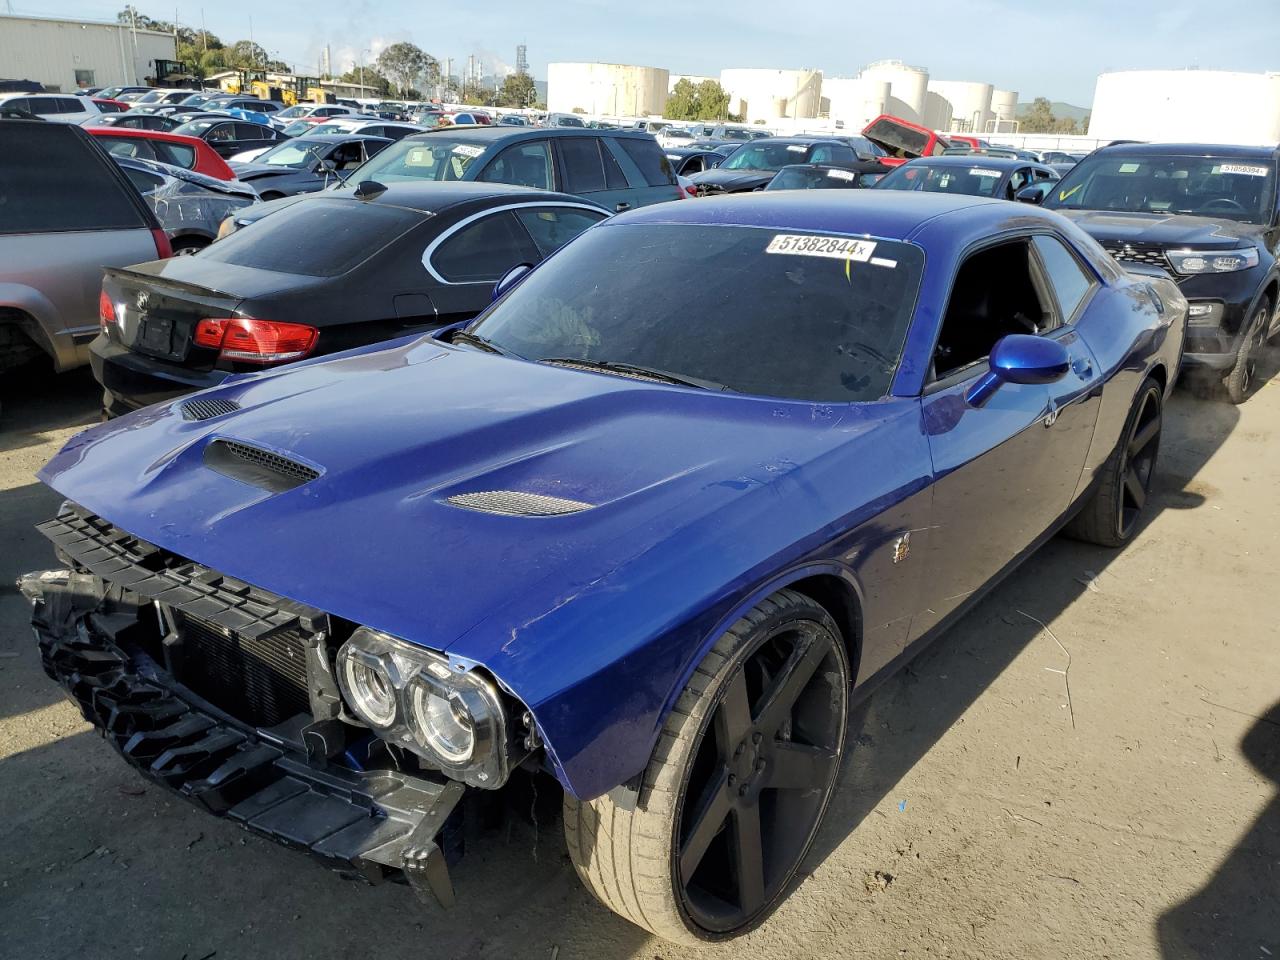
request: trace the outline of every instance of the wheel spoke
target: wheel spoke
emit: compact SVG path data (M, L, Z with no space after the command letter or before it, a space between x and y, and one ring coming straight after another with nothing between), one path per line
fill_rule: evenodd
M706 788L699 804L693 811L691 831L680 849L680 876L682 885L688 884L711 843L722 827L729 813L731 805L731 794L727 783L728 771L724 771Z
M1136 509L1142 509L1147 495L1140 477L1135 467L1131 465L1126 470L1124 481L1125 487Z
M825 646L806 636L798 640L788 660L762 699L762 705L756 724L759 729L772 736L787 718L794 705L828 652Z
M715 725L718 745L722 761L727 762L731 759L737 745L745 739L751 727L751 713L744 671L739 670L730 682L715 718Z
M824 748L796 743L778 743L773 748L766 787L772 789L822 789L830 779L831 767L835 760L835 753Z
M753 912L763 904L765 893L761 822L758 805L751 804L736 811L734 817L734 834L732 850L737 879L740 909L745 913Z
M1136 433L1129 445L1129 454L1131 458L1136 457L1150 445L1160 432L1160 422L1158 418L1153 418L1149 423Z

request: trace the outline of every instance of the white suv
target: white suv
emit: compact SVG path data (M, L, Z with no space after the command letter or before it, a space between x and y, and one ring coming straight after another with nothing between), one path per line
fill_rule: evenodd
M34 115L43 120L77 124L99 117L102 113L91 98L71 94L20 93L0 95L0 107L22 110Z

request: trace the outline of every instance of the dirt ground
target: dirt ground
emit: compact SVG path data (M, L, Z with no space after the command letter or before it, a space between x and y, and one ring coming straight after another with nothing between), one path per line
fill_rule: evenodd
M1198 400L1180 390L1169 405L1151 521L1127 550L1115 553L1063 540L1052 542L905 671L882 686L854 716L855 747L803 881L763 929L705 956L896 958L1280 958L1280 672L1276 572L1280 567L1280 382L1272 382L1242 408ZM90 729L40 670L14 576L53 560L32 524L54 513L59 498L36 483L32 472L97 411L93 381L82 373L8 385L0 417L0 956L16 958L506 958L648 960L696 955L649 937L597 905L581 888L567 860L559 823L523 824L475 839L454 875L460 903L453 911L422 907L403 886L361 887L170 797L134 775Z

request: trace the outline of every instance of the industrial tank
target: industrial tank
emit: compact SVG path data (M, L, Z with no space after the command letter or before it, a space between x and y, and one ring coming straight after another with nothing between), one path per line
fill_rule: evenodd
M729 110L749 123L785 118L816 118L820 112L822 93L822 73L814 70L764 69L723 69L720 79L721 85L730 96Z
M831 120L841 122L846 131L860 131L872 120L886 112L890 96L890 85L888 81L860 78L828 78L823 81L822 94L827 103L827 113Z
M993 118L992 105L994 89L992 84L982 82L931 80L928 87L929 92L936 95L949 106L949 115L945 119L945 126L940 119L930 118L926 125L939 130L965 133L985 131L989 120Z
M1017 118L1018 92L996 89L992 92L991 105L992 117L985 127L983 132L1010 132L1014 131Z
M580 62L560 62L548 64L547 79L548 84L547 101L548 111L567 113L577 110L593 115L642 117L662 114L668 94L669 74L667 69L644 66Z
M908 65L898 60L882 60L867 65L859 74L862 79L888 82L890 86L890 98L886 108L887 112L913 122L920 123L924 122L929 75L926 69Z

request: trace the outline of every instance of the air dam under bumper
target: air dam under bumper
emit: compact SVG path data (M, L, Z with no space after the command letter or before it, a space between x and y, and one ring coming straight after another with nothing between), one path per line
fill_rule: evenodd
M460 852L461 830L443 830L465 790L459 782L427 779L394 771L359 771L312 759L266 731L243 727L176 684L144 652L129 648L128 633L138 620L112 609L111 589L94 573L51 571L25 576L19 585L33 601L33 623L45 671L65 688L84 715L135 769L151 780L256 833L317 856L330 867L373 883L386 879L407 879L420 898L450 906L455 902L447 866Z

